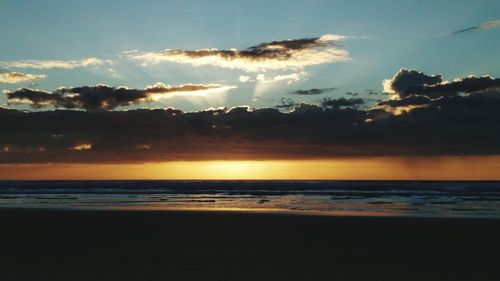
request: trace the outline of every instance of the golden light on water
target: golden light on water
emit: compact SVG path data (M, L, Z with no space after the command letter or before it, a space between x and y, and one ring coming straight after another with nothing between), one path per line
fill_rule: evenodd
M310 179L325 180L329 179L348 180L382 180L386 179L415 180L489 180L500 179L500 156L470 156L466 157L384 157L350 158L311 160L243 160L211 161L175 161L159 163L109 164L0 164L0 179L178 179L207 179L235 180L246 179L287 179L291 180Z

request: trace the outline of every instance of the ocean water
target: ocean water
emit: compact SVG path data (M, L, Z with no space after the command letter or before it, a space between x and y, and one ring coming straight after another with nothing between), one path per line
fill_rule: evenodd
M160 210L223 210L281 212L332 215L388 216L471 217L500 217L500 182L496 181L338 181L0 181L0 207L29 208L119 209Z

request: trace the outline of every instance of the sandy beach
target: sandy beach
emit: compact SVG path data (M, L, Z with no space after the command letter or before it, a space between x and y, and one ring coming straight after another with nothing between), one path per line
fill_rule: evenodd
M0 254L0 280L213 280L498 280L500 272L496 255L500 250L500 219L453 219L350 217L338 217L232 212L128 211L88 211L68 210L0 209L2 247Z

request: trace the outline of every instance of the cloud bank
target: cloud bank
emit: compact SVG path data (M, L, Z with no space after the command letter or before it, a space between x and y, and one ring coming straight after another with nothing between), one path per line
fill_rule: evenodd
M344 61L349 59L349 54L339 43L346 37L338 35L327 34L319 37L311 38L277 41L268 42L253 46L243 50L231 49L224 50L212 49L186 50L174 49L167 49L163 51L155 52L136 52L124 54L130 58L140 61L145 65L152 64L156 64L164 61L197 66L201 66L210 65L225 68L234 69L238 69L249 72L262 72L268 70L286 70L290 69L299 70L307 66Z
M118 111L94 110L147 100L152 95L165 92L165 88L178 91L181 86L172 87L156 85L144 90L137 90L104 86L86 87L88 91L95 92L97 87L108 94L100 94L97 101L83 90L61 89L55 92L31 93L18 92L33 103L58 102L85 109L88 111L63 110L32 112L0 108L0 163L69 162L73 163L96 162L131 162L185 160L231 159L308 159L361 156L387 156L496 155L500 155L500 89L495 78L464 77L447 83L441 76L434 76L408 69L395 75L390 84L395 93L388 99L369 106L363 98L322 99L319 104L296 103L290 99L282 98L282 105L291 111L283 113L276 108L252 109L248 107L223 108L194 112L185 112L171 108ZM198 85L185 86L186 91L196 90ZM63 100L54 101L54 93L61 95Z
M39 74L31 74L18 72L0 71L0 83L11 84L19 83L24 82L30 82L35 80L42 79L47 77L47 75Z
M88 86L67 88L62 87L52 92L34 89L23 88L12 92L6 91L5 93L9 104L28 104L35 108L39 108L47 106L53 106L57 108L76 109L83 109L91 111L102 110L111 110L117 107L150 102L163 98L167 98L176 95L202 95L218 91L226 91L235 87L212 84L187 84L175 86L166 85L161 82L143 89L132 89L125 87L112 87L105 85Z

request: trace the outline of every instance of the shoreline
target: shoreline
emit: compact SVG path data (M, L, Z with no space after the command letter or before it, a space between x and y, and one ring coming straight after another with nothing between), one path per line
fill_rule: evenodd
M262 216L305 217L341 218L362 219L414 220L467 220L500 221L500 217L494 216L470 216L450 215L446 216L428 215L406 215L382 214L384 213L377 214L371 213L367 215L362 215L369 212L356 211L348 212L324 211L304 211L281 209L245 209L241 208L235 209L213 209L209 208L205 209L192 209L188 208L184 209L177 208L146 208L142 206L136 206L135 208L125 207L36 207L0 206L0 214L3 212L12 212L16 213L29 212L52 213L112 213L145 214L158 215L162 214L167 215L201 215L205 214L223 215Z

